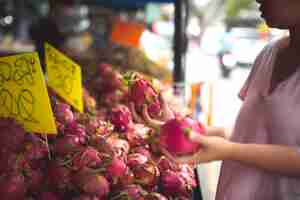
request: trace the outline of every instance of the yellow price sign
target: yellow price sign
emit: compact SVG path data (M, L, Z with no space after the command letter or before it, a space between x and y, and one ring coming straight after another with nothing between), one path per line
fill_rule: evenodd
M56 134L57 132L54 116L51 107L46 85L37 53L28 53L19 55L0 58L0 117L13 117L24 126L25 130L29 132L49 134Z
M83 107L82 86L82 82L81 67L63 54L50 45L46 43L45 45L46 67L47 68L48 84L51 88L67 102L80 112L83 112Z

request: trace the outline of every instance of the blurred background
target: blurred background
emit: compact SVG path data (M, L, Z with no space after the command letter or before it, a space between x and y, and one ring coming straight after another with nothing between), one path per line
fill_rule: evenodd
M123 71L130 70L139 71L167 82L172 82L172 70L174 70L174 38L175 26L174 19L175 8L174 4L158 4L158 3L126 5L113 6L115 1L93 1L17 0L0 0L0 55L3 56L23 52L38 51L43 58L43 43L47 41L80 63L85 73L85 81L89 80L97 63L102 62L108 62L120 67ZM257 55L269 41L287 34L285 31L271 29L262 21L254 0L188 0L187 18L184 29L185 33L185 87L186 93L184 102L194 117L209 125L232 128L241 103L238 97L238 93L249 73ZM128 24L132 22L143 25L142 34L138 39L138 44L126 46L114 43L111 38L116 19ZM214 199L220 163L214 163L200 166L200 173L203 197L205 200ZM136 30L138 26L134 28L124 28L128 32Z

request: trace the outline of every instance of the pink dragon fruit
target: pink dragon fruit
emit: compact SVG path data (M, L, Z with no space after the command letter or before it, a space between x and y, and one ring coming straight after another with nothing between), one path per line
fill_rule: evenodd
M99 198L104 198L109 194L110 190L110 186L108 181L103 176L95 174L86 169L84 169L75 175L75 183L76 181L78 187L84 192L88 194L97 196Z
M74 170L78 170L84 168L82 167L87 167L94 168L100 165L101 164L101 160L99 152L94 148L92 147L84 147L80 149L79 152L75 153L76 154L72 161L72 169Z
M134 124L128 132L126 133L126 137L131 147L143 146L149 143L148 142L149 137L150 129L143 124Z
M168 121L163 125L161 126L160 133L160 144L173 155L182 155L191 154L197 151L202 147L197 143L190 141L186 135L193 131L195 133L200 134L204 134L205 131L204 126L199 123L188 117L183 117L185 118L175 118Z
M99 71L101 77L106 77L110 75L108 74L111 74L113 70L112 66L109 64L105 63L101 63L98 67L98 71Z
M56 139L54 144L53 145L53 151L58 154L63 156L69 154L73 153L74 152L79 148L81 147L81 144L80 137L79 137L75 135L64 135L63 137L59 138Z
M52 192L44 192L40 194L39 200L59 200L59 197L55 194Z
M63 166L61 166L56 162L51 162L49 167L47 171L47 180L50 186L60 189L65 189L69 187L70 187L71 179L71 171L67 168Z
M124 175L119 181L119 185L122 187L133 184L134 182L134 175L132 171L128 168L127 169Z
M80 138L80 142L83 144L85 143L86 135L86 131L84 126L75 122L76 121L74 121L70 123L66 126L64 134L67 135L74 135L79 137Z
M2 177L1 176L0 183L0 189L1 199L10 200L18 200L25 199L26 192L27 190L24 176L23 176L20 174L10 174L10 175Z
M179 166L178 174L182 177L184 178L188 185L190 185L192 187L196 187L197 185L197 184L194 171L192 167L190 165L186 164L183 164Z
M28 134L26 143L24 144L25 148L24 157L29 161L42 159L48 155L48 149L45 141L44 143L38 136L30 134L30 135Z
M136 167L134 166L142 165L148 162L149 160L146 156L139 153L132 153L134 154L129 154L127 158L127 165L131 168Z
M144 79L140 78L140 79L135 80L130 87L129 94L129 100L133 102L134 102L137 112L141 113L144 105L148 105L148 112L150 116L156 118L160 118L162 114L161 108L161 104L159 100L159 96L158 95L150 83Z
M112 136L108 138L107 141L113 148L116 156L122 159L126 160L128 154L130 149L129 143L125 140L114 137L116 136Z
M190 196L191 194L191 188L181 176L176 172L169 170L164 172L163 172L161 176L161 184L163 193L168 196L180 195L185 196Z
M137 165L131 168L134 174L135 178L135 182L148 189L152 188L157 185L159 178L160 174L159 170L155 165L153 162L150 162L139 165Z
M54 112L56 118L58 122L65 124L67 124L73 122L75 118L74 119L74 115L72 111L71 112L71 108L68 104L62 103L57 103L55 107Z
M99 197L86 195L81 195L81 196L71 199L74 200L102 200L98 198Z
M0 121L0 130L2 131L1 135L0 146L0 153L4 152L2 151L7 151L16 152L22 150L24 141L25 139L25 132L23 128L18 124L17 124L15 120L10 118L1 118Z
M99 157L102 158L106 158L108 156L110 158L114 156L115 155L115 151L113 147L110 143L107 142L106 138L103 137L98 135L91 135L89 139L89 144L93 147L98 150L98 151L102 156Z
M93 117L95 118L90 118L87 123L86 126L87 133L91 136L95 135L99 135L104 137L108 137L113 131L114 128L113 125L105 121L104 121L97 117Z
M27 180L28 190L29 190L33 193L37 192L42 187L44 179L44 175L42 171L40 170L31 170L30 173L27 174Z
M176 163L172 162L167 158L163 156L159 159L159 160L157 164L158 168L159 168L160 172L164 172L168 170L172 170L174 171L178 170L179 166Z
M8 173L8 172L12 170L12 166L16 166L18 158L18 155L15 153L10 152L7 152L0 154L0 174Z
M117 131L122 132L126 132L132 125L132 120L131 113L128 107L124 105L117 105L116 107L112 108L111 115L111 121L114 126L116 130Z
M146 194L145 200L168 200L167 197L166 197L159 193L153 192L151 194L150 192L147 196Z
M106 167L106 173L110 180L113 180L113 182L117 182L119 178L123 178L127 170L127 167L124 161L119 159L116 157L114 157L111 161Z
M118 200L128 199L135 200L144 200L144 199L147 194L148 193L144 190L143 190L141 186L137 185L127 185L116 195L111 199Z
M131 153L138 153L143 155L149 159L150 161L152 158L152 156L149 149L150 147L146 145L144 146L139 146L132 149L131 148Z

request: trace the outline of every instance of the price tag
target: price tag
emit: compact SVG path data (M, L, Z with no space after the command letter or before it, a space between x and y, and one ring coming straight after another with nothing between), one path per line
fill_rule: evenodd
M81 67L63 54L50 45L46 43L45 46L46 65L48 81L48 85L59 95L67 102L80 112L83 112L83 107L82 86L82 82Z
M14 117L19 123L23 124L26 131L36 133L53 134L57 133L54 116L51 107L46 85L37 53L28 53L19 55L0 58L0 117Z
M139 46L140 39L145 29L145 27L141 24L136 23L132 22L126 22L118 20L115 23L113 26L111 37L112 42L125 46L133 47L138 48Z

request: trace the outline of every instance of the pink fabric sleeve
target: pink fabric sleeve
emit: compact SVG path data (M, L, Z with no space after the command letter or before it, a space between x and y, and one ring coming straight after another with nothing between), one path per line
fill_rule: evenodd
M257 57L252 68L250 73L241 89L240 90L238 94L238 96L243 102L246 97L251 84L252 84L254 78L256 74L257 70L262 63L262 60L266 51L266 47Z

